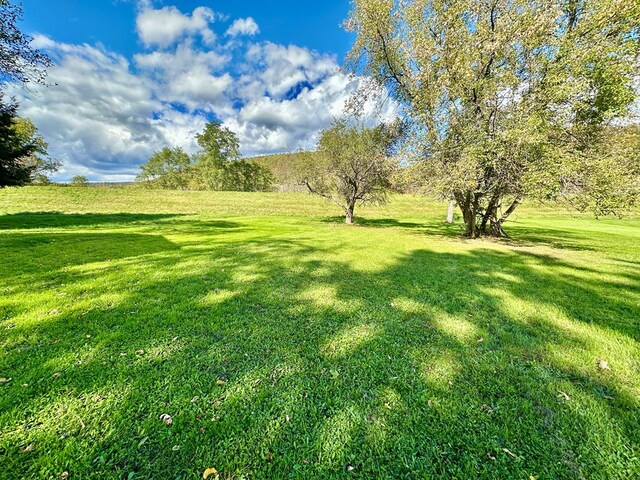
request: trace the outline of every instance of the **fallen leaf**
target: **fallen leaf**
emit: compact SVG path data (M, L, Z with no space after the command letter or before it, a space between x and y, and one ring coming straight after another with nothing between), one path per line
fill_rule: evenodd
M570 396L566 393L560 390L558 396L563 398L565 401L569 401L570 400Z
M389 403L385 403L384 406L388 409L392 409L392 407Z
M172 447L172 451L178 451L180 450L180 446L179 445L175 445Z
M54 309L49 312L50 315L54 315L58 314L58 310L56 309Z
M286 415L285 418L285 420L287 423L290 422L290 418L289 415Z
M488 405L484 404L481 407L482 410L489 414L493 414L494 412L493 408Z
M191 403L194 403L198 401L199 399L199 397L198 396L194 396L191 400Z
M171 426L173 424L173 420L171 416L167 414L162 414L161 416L160 414L160 418L167 426Z
M6 378L2 377L4 378L0 378L0 383L7 383L11 381L13 379L11 378Z
M207 468L203 473L203 475L202 476L204 480L206 480L212 475L214 475L214 480L215 480L219 479L219 475L217 470L214 468Z
M145 351L142 349L138 350L136 352L137 355L144 355Z
M496 457L490 452L487 453L487 458L492 461L495 461L496 459Z
M354 470L354 467L351 465L347 465L346 470L349 471L349 472Z
M519 457L508 449L506 448L501 449L507 454L513 458L519 458Z
M70 476L69 472L65 471L60 475L60 478L63 480L64 480L68 479Z
M59 378L61 375L61 373L60 372L56 372L52 375L54 379L55 378Z
M599 369L604 371L607 370L611 370L611 369L607 361L603 359L598 359L597 361L597 365Z
M33 444L30 444L25 447L21 447L21 452L26 453L32 451L33 447Z

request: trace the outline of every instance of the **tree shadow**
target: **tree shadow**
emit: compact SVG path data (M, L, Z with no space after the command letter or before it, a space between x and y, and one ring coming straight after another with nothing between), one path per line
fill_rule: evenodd
M8 214L0 216L0 230L26 229L59 228L86 226L113 225L134 224L146 222L155 222L177 218L183 216L179 214L135 214L127 213L105 214L92 213L76 214L72 214L55 211L47 212L29 212L12 214Z
M123 253L106 266L71 258L56 259L73 241L71 233L61 249L57 234L34 234L39 257L51 263L37 275L13 280L2 275L3 288L10 286L14 305L27 295L35 281L53 283L33 316L13 306L6 313L14 327L6 331L0 370L13 378L0 393L1 454L5 457L5 478L60 474L64 469L86 478L125 478L133 471L141 478L191 478L213 465L227 478L430 478L566 478L621 477L637 468L637 371L626 363L637 349L636 301L640 278L626 278L631 297L622 298L617 282L568 275L571 265L548 257L507 250L470 249L457 253L414 249L373 268L331 256L310 241L279 237L204 238L201 249L185 252L147 234L116 246ZM614 369L603 373L596 368L596 355L609 356L612 345L628 356L610 359ZM80 236L77 243L85 257L100 259L105 252L92 256L94 241ZM367 253L336 238L326 249ZM170 429L157 418L169 412L175 421ZM19 452L30 443L35 446L32 452Z
M464 232L463 227L459 224L448 224L445 222L432 221L434 222L419 222L403 221L391 218L373 218L357 217L354 221L355 226L374 228L390 228L401 229L427 235L437 235L451 237L461 237ZM323 223L338 224L344 224L344 217L328 217L322 220Z

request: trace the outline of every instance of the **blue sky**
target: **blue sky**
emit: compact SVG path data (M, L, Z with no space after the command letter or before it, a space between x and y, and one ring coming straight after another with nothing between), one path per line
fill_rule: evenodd
M197 1L155 1L154 7L175 6L183 12L190 12L201 5L227 15L232 19L253 17L260 26L261 33L256 38L283 44L291 43L319 51L336 53L341 60L350 47L350 35L339 27L348 13L351 3L347 0L336 0L304 3L287 0L235 0ZM119 0L27 0L24 23L27 31L47 34L59 41L70 43L103 43L107 48L129 55L135 54L139 45L135 27L136 5L135 1Z
M50 145L49 153L64 163L55 180L65 180L80 173L94 180L131 180L150 154L166 145L183 147L190 152L196 151L195 135L211 117L219 119L239 136L242 154L249 156L313 148L319 132L344 112L345 101L361 86L364 79L348 75L339 69L353 39L339 27L351 8L348 1L298 3L282 0L259 1L62 0L30 0L25 3L24 30L34 35L33 45L51 55L56 65L49 70L50 86L24 89L14 85L11 92L21 103L21 114L32 119ZM386 118L393 115L393 105L377 106L373 101L366 114Z

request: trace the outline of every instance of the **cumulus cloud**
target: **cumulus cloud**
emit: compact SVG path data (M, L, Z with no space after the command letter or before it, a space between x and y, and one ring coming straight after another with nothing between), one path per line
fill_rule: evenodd
M146 47L157 46L163 48L171 46L186 36L199 35L205 43L212 44L217 37L209 25L216 20L215 12L207 7L197 7L191 15L183 13L174 6L166 6L160 9L154 9L150 7L143 8L137 17L136 24L138 35Z
M253 36L259 33L259 29L258 25L252 17L241 19L236 19L226 31L226 35L233 37L242 35L249 36Z
M63 170L53 178L65 180L76 174L87 175L91 180L131 180L152 152L166 145L183 147L188 153L197 150L195 136L212 117L219 119L239 136L242 153L247 156L314 148L319 131L329 125L334 117L340 116L348 99L361 85L362 79L350 77L340 71L336 57L293 45L284 46L269 42L253 43L240 39L258 28L250 17L231 23L228 43L217 43L209 25L217 15L208 8L200 7L187 15L172 7L155 10L148 3L142 5L137 19L138 34L148 49L129 58L99 46L66 44L42 35L34 35L34 46L47 51L57 63L49 72L50 88L36 86L27 91L16 87L8 93L18 96L21 106L21 114L32 119L50 144L50 155L63 161ZM386 119L395 114L393 104L387 104L382 111L371 106L365 109L365 115ZM208 45L198 40L214 42Z
M230 100L226 94L232 83L232 77L228 72L220 73L221 69L229 62L230 56L212 51L201 51L194 49L190 43L180 44L174 51L156 51L151 53L134 55L134 61L141 71L155 80L154 86L156 94L165 101L183 104L191 110L197 109L215 111L230 108Z
M261 44L254 44L248 50L246 56L248 62L255 67L254 73L262 82L268 94L274 98L281 99L293 88L303 83L312 86L339 69L336 56L318 53L305 48L293 45L285 46L268 42Z
M184 124L196 125L205 123L201 115L175 112L154 94L155 85L153 80L133 73L129 62L125 57L98 47L57 43L49 39L48 53L54 57L56 64L49 72L50 87L33 87L28 92L15 87L10 93L20 97L21 114L32 119L49 143L49 154L63 161L63 168L58 177L67 178L77 173L87 174L93 179L131 179L137 172L137 166L155 150L166 144L180 145L188 148L193 147L191 140L193 131L186 135Z

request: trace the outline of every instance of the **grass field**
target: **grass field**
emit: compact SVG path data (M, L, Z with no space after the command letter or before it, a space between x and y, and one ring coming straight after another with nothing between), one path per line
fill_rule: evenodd
M596 220L526 204L507 230L514 238L505 242L461 240L462 225L446 226L442 221L447 206L415 197L394 197L388 206L360 209L359 225L344 226L331 205L306 195L163 192L131 189L33 187L0 190L0 477L4 479L58 478L99 479L196 479L213 466L221 479L410 479L427 478L566 479L636 478L640 476L640 218ZM159 420L163 413L173 417L172 427Z

